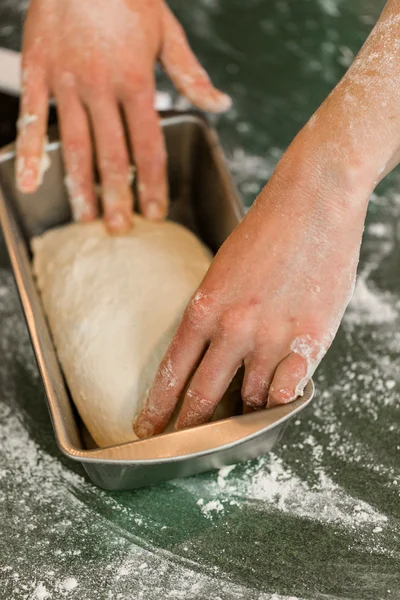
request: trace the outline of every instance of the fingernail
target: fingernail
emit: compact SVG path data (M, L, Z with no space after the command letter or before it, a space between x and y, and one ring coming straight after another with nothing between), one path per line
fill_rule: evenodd
M29 157L27 158L21 157L17 159L16 169L17 173L17 184L21 192L28 193L35 191L38 183L39 178L40 166L40 161L35 157Z
M135 431L138 437L143 438L147 438L153 436L155 432L155 428L154 427L149 421L141 419L136 425L135 427Z
M228 95L224 93L221 93L220 100L221 111L226 111L230 109L232 105L233 102L231 97Z
M208 99L208 103L207 110L217 113L224 112L230 109L232 105L232 101L231 97L224 93L218 91L215 95Z
M286 389L282 389L278 390L279 397L274 398L270 396L268 397L267 408L289 404L297 398L297 394L293 394L290 390Z
M295 391L295 397L302 397L304 394L304 390L307 384L308 384L309 378L305 377L297 384Z
M123 234L128 232L131 230L133 222L132 215L128 215L124 212L114 212L106 218L106 224L108 229L111 234Z
M165 206L157 202L153 201L147 204L146 209L146 217L150 219L151 220L160 220L164 219L166 215L166 211Z

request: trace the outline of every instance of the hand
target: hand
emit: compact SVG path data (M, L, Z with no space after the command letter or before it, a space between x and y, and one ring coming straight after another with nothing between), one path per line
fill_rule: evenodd
M161 219L166 215L168 199L165 146L154 104L155 86L153 69L158 57L178 89L201 109L218 112L230 107L230 98L215 89L190 49L180 26L163 0L99 0L95 3L89 0L31 0L24 31L22 70L23 88L17 146L17 184L20 190L27 193L36 191L41 182L49 97L53 93L58 108L67 176L66 181L70 196L73 215L76 220L89 221L96 217L98 211L93 183L93 156L91 144L91 128L94 135L98 168L101 176L103 211L108 230L114 233L124 232L131 227L133 201L131 189L129 160L120 110L125 116L138 174L139 205L143 214L152 219Z
M209 420L233 376L243 362L245 367L242 395L245 404L254 409L289 402L300 394L332 342L353 289L366 211L371 192L380 179L398 163L400 158L400 65L393 57L398 56L399 0L389 0L380 20L347 74L294 141L280 162L273 176L245 218L218 252L203 282L191 301L157 374L147 402L135 425L137 436L144 437L163 432L177 402L188 386L176 425L178 429L200 424Z
M241 396L245 404L253 410L288 402L300 395L319 362L331 344L352 291L357 265L365 211L357 210L351 219L344 209L330 210L320 192L329 184L310 168L308 173L300 174L301 166L288 156L242 222L218 252L204 280L188 306L178 330L160 367L147 403L135 426L138 437L144 437L163 432L178 401L191 379L176 425L177 429L198 425L209 421L235 373L242 364L246 367ZM293 149L291 153L301 156L301 152Z

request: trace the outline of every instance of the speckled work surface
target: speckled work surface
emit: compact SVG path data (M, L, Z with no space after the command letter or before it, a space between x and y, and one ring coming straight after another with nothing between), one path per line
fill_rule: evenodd
M230 469L131 493L106 493L91 486L80 468L60 456L55 444L39 378L2 241L0 249L0 600L37 600L69 598L79 600L156 600L185 598L191 600L253 600L340 599L363 600L400 599L400 404L400 178L398 172L382 185L372 198L355 295L337 339L316 376L318 394L310 409L290 425L282 445L273 455ZM376 0L230 0L174 0L171 4L186 27L197 52L220 86L233 95L236 104L230 114L216 123L230 158L231 169L248 205L271 172L286 145L338 79L367 34L383 3ZM1 0L0 5L0 43L10 48L19 46L18 25L22 16L17 1ZM161 87L168 92L168 84L161 79Z

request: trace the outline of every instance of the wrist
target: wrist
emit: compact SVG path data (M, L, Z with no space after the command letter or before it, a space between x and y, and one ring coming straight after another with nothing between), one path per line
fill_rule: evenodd
M350 183L346 179L346 169L341 165L324 169L324 160L310 149L310 144L299 134L282 158L269 182L259 196L246 217L252 223L251 228L255 235L267 240L266 235L271 236L271 231L282 231L288 244L292 238L298 240L299 255L305 252L304 248L314 248L306 252L316 252L321 256L325 253L335 252L340 249L341 254L351 256L361 243L367 207L371 189L361 183L354 184L354 177L349 177ZM274 247L270 244L269 249L274 253Z
M335 223L342 218L347 219L365 214L371 194L374 188L374 176L370 168L365 168L365 164L345 151L336 141L330 141L328 136L322 132L318 132L312 127L306 127L297 136L280 161L270 183L278 190L279 196L286 206L292 206L293 210L322 211L327 219L332 219Z
M396 83L391 90L384 90L385 96L377 98L376 90L359 84L359 71L365 60L358 58L346 75L316 112L297 137L303 141L305 151L316 156L326 173L331 172L338 185L358 196L359 191L363 189L370 194L381 179L399 163L400 155L400 121L399 114L400 86ZM375 83L384 88L387 80L383 77Z

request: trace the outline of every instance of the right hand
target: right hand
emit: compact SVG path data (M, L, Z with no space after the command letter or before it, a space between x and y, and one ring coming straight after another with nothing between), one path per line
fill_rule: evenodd
M135 424L136 435L143 438L162 433L182 396L183 402L175 426L178 430L203 424L210 420L238 369L243 365L245 370L242 391L243 404L253 411L290 402L300 395L332 342L352 292L358 259L369 189L363 181L353 188L347 185L345 169L334 182L324 170L319 170L318 155L307 161L313 153L313 136L305 135L297 138L284 156L271 179L242 221L220 248L199 288L192 298L156 375L145 406ZM355 207L347 207L352 201Z
M24 33L22 68L23 91L21 104L17 145L17 186L24 193L34 192L41 185L41 165L46 134L49 96L53 94L57 104L72 212L76 220L89 221L96 218L98 210L94 188L91 128L94 134L97 162L101 178L103 210L106 224L111 233L122 233L131 227L133 200L129 177L129 159L120 110L125 116L138 174L139 206L145 217L161 220L167 214L168 198L165 145L154 103L155 90L154 63L159 58L178 90L201 109L216 112L227 110L231 103L230 98L216 89L190 49L183 30L163 0L99 0L95 3L88 0L32 0L28 12Z
M344 311L352 293L368 202L374 187L400 161L400 63L397 59L400 29L398 0L389 0L380 20L348 72L289 147L270 180L240 224L221 247L203 281L188 306L174 338L159 368L145 406L135 423L135 432L142 438L163 432L179 400L185 395L175 427L179 429L196 426L209 421L236 371L242 365L246 367L241 396L248 407L258 409L292 401L301 393L333 340Z

